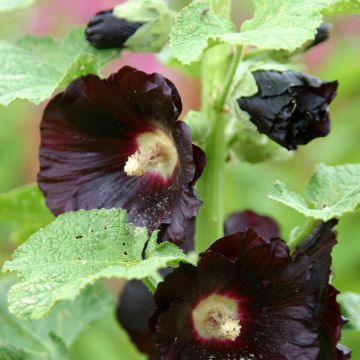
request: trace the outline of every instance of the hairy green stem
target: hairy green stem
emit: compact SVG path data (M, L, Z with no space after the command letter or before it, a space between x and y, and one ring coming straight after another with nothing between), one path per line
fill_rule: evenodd
M229 67L227 61L227 56L222 58L222 64L219 66L210 61L208 68L206 60L204 63L203 93L203 105L202 110L207 114L208 118L212 125L212 129L206 143L205 149L207 157L207 163L203 174L198 184L198 190L203 201L203 205L197 217L195 243L195 249L198 253L207 249L212 243L223 235L224 211L224 180L226 151L225 130L228 118L226 110L226 104L231 88L231 84L241 57L241 53L240 49L236 49ZM214 91L209 93L209 88L216 87L211 81L206 80L219 75L221 84L221 76L224 72L223 85L220 94L213 99ZM223 72L222 67L228 68L228 71ZM223 49L220 48L217 52L217 56ZM211 68L211 64L216 65ZM213 59L212 53L210 56Z
M295 234L290 240L288 244L291 250L293 250L297 248L313 231L318 224L320 222L317 220L312 218L308 218L305 223Z
M222 92L218 100L215 104L215 110L218 112L223 112L227 99L229 95L232 83L240 61L242 59L243 53L243 47L236 47L234 53L232 61L228 72L226 76L225 81Z

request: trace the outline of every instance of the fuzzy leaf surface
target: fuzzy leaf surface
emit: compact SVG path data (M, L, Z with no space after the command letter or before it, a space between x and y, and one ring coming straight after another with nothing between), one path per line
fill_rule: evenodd
M338 300L344 309L345 311L346 316L349 320L350 325L357 330L360 330L360 294L359 294L352 292L345 292L338 295Z
M326 8L325 13L326 15L339 14L353 14L360 13L360 0L343 0L341 1L337 1L331 6L327 9Z
M101 286L88 287L74 302L64 301L55 306L46 319L31 321L22 320L11 314L8 310L6 297L10 288L15 282L14 277L6 277L1 279L0 284L0 320L1 324L0 331L0 359L53 360L63 360L68 358L67 348L71 346L74 341L87 326L95 320L102 318L111 312L113 307L113 299L111 294Z
M169 40L169 33L174 20L174 14L165 1L161 0L128 0L114 8L114 15L129 22L142 23L144 24L127 40L125 44L127 48L133 51L148 52L159 52Z
M200 60L203 52L208 46L208 42L212 36L224 34L228 32L233 31L234 27L232 23L227 20L216 15L207 1L199 1L191 4L183 9L176 18L174 26L172 28L170 35L170 44L174 57L184 64L188 64Z
M306 42L314 39L316 32L322 21L325 13L329 13L333 14L347 12L355 12L359 5L359 0L304 0L300 1L296 0L255 0L255 12L254 17L250 20L246 21L242 24L240 33L229 33L216 37L221 41L234 45L246 45L268 50L280 50L293 51L300 47Z
M69 33L63 40L55 40L49 37L40 37L26 36L13 43L5 41L0 41L0 105L7 105L17 99L25 99L35 104L38 104L52 96L56 89L67 84L77 77L90 73L97 73L102 66L116 55L116 52L112 50L101 52L91 47L84 39L84 28L76 28Z
M287 190L286 185L282 182L278 181L270 191L269 197L292 208L308 217L325 221L334 218L338 218L346 213L353 212L359 209L360 201L360 164L353 164L337 166L328 166L321 164L316 167L315 172L306 186L303 195Z
M20 187L9 192L0 194L0 221L12 224L13 226L13 231L11 235L12 239L17 242L25 241L28 237L42 227L50 223L55 218L46 206L43 195L39 189L35 184Z
M74 300L84 288L99 279L115 277L130 279L144 279L150 276L156 276L159 269L170 266L177 266L180 261L187 261L184 253L174 244L163 242L159 246L156 242L157 233L153 233L150 237L145 228L136 227L128 222L126 211L119 209L108 210L103 209L87 211L83 210L64 214L60 216L52 223L31 236L28 241L17 249L12 260L5 263L3 271L18 271L20 282L12 287L9 294L9 310L20 317L31 319L37 319L46 315L56 302L63 300ZM147 243L146 252L143 251Z

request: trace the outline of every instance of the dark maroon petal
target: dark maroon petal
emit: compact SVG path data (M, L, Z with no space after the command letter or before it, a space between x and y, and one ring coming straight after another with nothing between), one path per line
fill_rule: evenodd
M333 247L336 243L336 236L332 228L339 222L335 219L325 222L321 222L312 233L296 250L295 254L300 254L309 256L312 264L311 279L311 285L318 293L318 299L315 314L316 318L319 323L320 352L317 360L337 360L341 353L337 348L341 335L341 329L344 323L344 320L341 315L340 306L337 302L336 297L339 292L329 284L329 280L331 264L331 252Z
M296 254L305 254L310 257L313 266L312 269L312 279L314 288L318 289L319 294L318 309L318 314L321 314L326 303L331 265L332 262L331 253L333 247L336 243L336 236L332 229L338 222L336 219L320 223L311 234L296 250Z
M224 227L224 231L225 235L229 235L237 232L244 231L250 228L254 230L257 234L265 239L270 239L275 237L279 237L279 227L273 219L269 217L260 215L250 210L239 212L231 215L226 219Z
M198 266L183 265L166 277L164 282L160 284L155 294L156 310L151 319L151 326L156 335L156 341L163 354L163 359L212 359L216 360L231 359L262 359L266 360L283 359L316 359L319 349L317 329L314 320L314 311L317 294L309 284L311 267L310 260L306 255L290 256L289 250L284 242L277 238L266 240L258 236L252 229L248 231L231 235L219 240L200 256ZM217 301L235 304L238 309L236 313L240 326L232 324L235 337L221 339L205 338L198 331L193 314L203 303Z
M137 23L126 21L125 19L121 19L113 15L113 9L110 10L100 11L90 18L89 22L85 31L86 39L96 48L100 49L123 48L126 42L144 23Z
M201 148L196 145L193 144L193 156L195 164L195 172L193 180L194 185L196 182L202 174L206 163L206 157L205 153Z
M341 331L342 327L346 321L344 319L341 315L341 311L339 303L337 303L336 298L338 291L330 285L327 292L325 309L322 314L319 332L320 344L321 346L319 355L317 360L331 360L346 359L350 358L351 351L337 343L341 337Z
M249 253L250 253L255 249L267 249L264 251L270 251L278 258L289 259L289 250L285 242L284 242L278 238L269 239L260 237L254 230L250 229L249 230L233 234L220 239L210 246L209 251L215 252L227 257L232 261L241 257L247 258Z
M139 351L148 354L149 358L153 360L161 358L155 346L153 335L148 326L149 319L154 310L155 306L153 296L147 288L141 281L134 280L127 283L120 297L120 300L117 309L117 318L121 325L127 332Z
M328 110L328 106L335 96L338 84L336 81L330 82L323 82L318 79L305 74L289 71L282 72L268 71L257 71L253 73L258 87L258 93L250 97L245 97L237 100L241 109L249 113L250 119L257 127L260 132L265 134L273 140L289 150L295 150L298 145L304 145L316 138L326 136L330 130L330 126Z
M177 120L182 108L180 96L173 84L159 74L148 74L129 67L124 67L104 81L94 75L83 76L71 83L67 89L52 100L45 109L41 125L40 170L37 182L45 195L47 204L56 215L70 210L121 207L128 211L130 221L139 226L145 226L151 231L161 227L169 240L179 241L183 238L188 221L195 216L201 203L194 189L194 185L204 165L204 157L201 150L193 148L189 128L184 122ZM146 149L155 145L171 147L172 155L164 154L162 146L156 156L165 156L158 161L171 158L170 174L166 175L155 170L148 171L149 161L143 172L135 175L125 171L125 167L130 158L136 154L142 146ZM147 145L140 145L144 140Z

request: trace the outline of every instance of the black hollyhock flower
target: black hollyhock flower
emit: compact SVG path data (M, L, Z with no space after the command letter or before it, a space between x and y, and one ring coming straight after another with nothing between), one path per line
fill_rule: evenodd
M329 280L331 263L331 251L336 242L335 234L331 229L337 224L337 220L332 220L325 223L321 223L305 241L297 248L295 253L309 256L312 262L311 283L313 288L318 291L318 299L315 313L318 324L318 331L320 343L320 351L317 360L341 360L350 359L351 351L337 342L340 340L342 327L346 321L341 315L340 305L337 303L336 298L338 291L329 284Z
M84 209L121 207L127 210L131 222L138 226L145 226L151 231L158 228L166 232L166 238L176 242L183 238L188 221L194 217L201 204L194 189L194 185L201 173L205 163L205 156L202 150L192 144L188 126L183 122L177 120L182 108L180 96L172 83L159 74L148 74L129 67L124 67L104 81L94 75L85 76L73 81L65 91L54 98L45 109L41 125L40 168L38 183L45 196L48 207L57 215L63 212Z
M341 336L342 327L346 321L341 315L340 305L337 303L336 298L338 291L329 284L326 300L326 305L321 317L319 335L321 347L320 348L320 352L317 360L346 360L351 358L351 350L340 344L338 342Z
M313 314L316 301L316 294L312 288L308 286L311 266L308 256L291 257L285 243L277 238L266 240L259 237L252 229L219 239L206 252L201 255L197 267L184 263L164 280L159 286L155 294L156 310L150 322L151 328L156 334L156 340L165 360L210 359L214 360L235 359L261 359L265 360L284 359L316 359L319 349Z
M137 23L129 22L124 19L121 19L113 15L113 10L112 10L101 11L97 13L92 17L90 19L85 32L86 39L96 48L100 49L123 48L125 43L131 35L132 36L144 23Z
M163 353L163 360L211 359L216 360L232 359L293 360L303 359L312 360L325 360L320 354L330 347L335 351L336 345L331 338L338 338L339 323L338 318L329 320L328 315L332 305L327 299L328 285L320 286L321 281L328 281L330 253L334 240L331 229L335 222L328 222L321 225L312 235L306 246L307 254L301 248L292 256L286 244L277 237L270 238L258 236L252 229L225 237L217 241L200 257L197 267L184 263L164 280L159 286L155 294L156 309L150 321L159 348ZM328 326L329 322L336 323L336 327ZM312 258L320 253L324 258ZM325 337L327 343L323 343L321 336ZM330 357L326 360L337 359Z
M246 210L241 212L235 213L229 216L226 220L224 226L224 231L225 235L229 235L249 229L253 229L258 235L266 239L270 239L275 237L279 237L279 228L276 222L272 218L265 216L260 215L250 210Z
M160 359L160 354L156 348L152 333L148 326L149 319L155 308L155 304L153 296L147 288L141 281L134 280L127 283L121 295L117 310L117 318L122 326L127 332L139 351L148 354L150 360L155 360Z
M317 78L296 72L288 71L283 72L269 71L257 71L252 73L256 81L258 88L258 93L250 97L245 97L237 100L241 109L249 113L250 119L257 127L260 133L264 133L277 143L289 150L295 150L298 145L303 145L308 143L315 138L326 136L330 130L330 123L329 119L328 106L336 94L336 90L338 85L337 81L329 82L323 82Z

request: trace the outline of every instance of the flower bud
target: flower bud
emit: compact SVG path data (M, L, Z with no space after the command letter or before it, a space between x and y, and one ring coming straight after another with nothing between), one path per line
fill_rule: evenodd
M326 136L330 130L330 123L328 110L328 106L335 96L338 85L338 81L324 82L314 77L302 73L290 71L279 72L273 71L257 71L252 73L256 81L258 87L258 91L255 95L238 99L238 103L241 109L250 115L250 119L257 127L260 133L266 134L271 139L289 150L296 150L297 146L306 144L316 138Z
M328 23L323 22L318 28L314 39L311 44L307 47L307 49L311 48L324 42L328 39L330 35L330 31L331 25Z
M85 32L86 38L94 47L100 49L123 48L125 43L144 23L140 23L130 22L124 19L121 19L113 15L113 10L108 10L104 11L100 11L90 19Z

